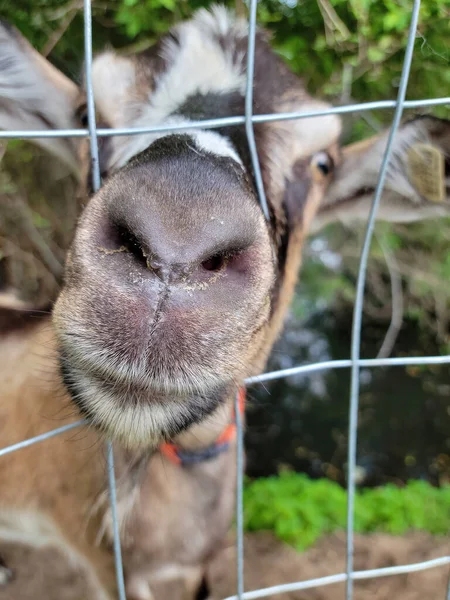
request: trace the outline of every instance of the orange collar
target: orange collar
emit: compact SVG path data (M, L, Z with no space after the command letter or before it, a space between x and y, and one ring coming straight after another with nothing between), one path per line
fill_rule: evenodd
M188 450L184 450L175 444L171 443L164 443L160 445L159 452L175 465L182 466L189 466L195 464L214 458L228 449L230 444L236 437L236 433L237 429L235 416L233 408L233 415L232 420L212 445L202 449L192 451ZM245 388L241 387L238 393L238 404L240 416L243 416L245 408Z

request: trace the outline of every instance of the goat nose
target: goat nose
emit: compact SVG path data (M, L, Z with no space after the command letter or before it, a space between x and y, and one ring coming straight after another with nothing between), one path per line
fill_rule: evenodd
M164 176L164 185L156 183L161 174L146 167L144 182L137 177L127 182L126 193L106 196L105 187L100 198L99 213L103 218L96 228L102 238L108 238L107 243L123 248L123 261L119 260L124 269L131 266L140 267L141 272L139 278L157 278L167 284L180 284L199 290L228 274L231 268L236 271L245 272L247 267L247 259L256 240L259 223L259 214L242 190L233 180L225 191L221 189L225 183L213 181L206 191L200 185L192 186L188 180L185 191L180 182L175 182L175 172L169 184ZM209 168L204 178L212 179Z
M112 222L112 228L113 234L112 239L108 239L108 246L114 245L127 258L127 262L132 261L135 267L139 267L144 277L155 277L166 284L175 283L180 279L184 278L194 266L197 258L197 245L194 240L184 244L177 238L170 240L162 238L161 232L157 231L151 227L145 227L140 224L119 224Z
M152 254L147 255L146 265L148 270L160 280L167 283L172 273L172 270L169 265L164 264L162 261Z
M151 241L141 241L128 229L122 229L120 234L123 251L131 255L135 262L162 281L167 281L169 277L170 273L169 265L156 255L154 250L151 247Z
M157 266L150 261L148 259L147 264L147 266L152 273L159 279L162 281L166 280L165 274L161 266Z
M107 248L115 247L114 252L120 251L125 259L124 264L132 262L134 267L138 267L145 278L155 277L167 284L173 284L192 276L197 269L208 271L219 271L224 263L228 246L235 246L234 241L229 242L229 233L221 228L220 232L212 230L210 222L200 221L193 226L183 228L184 223L172 222L169 228L166 223L162 223L156 210L142 218L133 219L128 212L119 220L115 215L108 214L109 226L105 228L101 234ZM219 253L217 249L219 243Z
M157 258L152 251L148 240L143 241L143 236L135 234L132 227L120 224L112 223L111 230L111 237L108 241L117 247L117 252L121 252L131 257L136 264L152 272L161 279L162 276L163 265Z

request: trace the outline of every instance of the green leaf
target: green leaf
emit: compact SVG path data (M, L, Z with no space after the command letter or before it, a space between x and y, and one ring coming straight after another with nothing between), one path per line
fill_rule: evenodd
M244 493L244 526L247 531L270 530L280 539L300 550L304 550L314 543L323 535L343 529L346 524L346 491L334 482L325 479L312 481L302 474L285 472L276 477L263 478L246 483ZM410 530L426 530L436 535L446 535L450 527L450 485L439 489L421 481L411 481L403 489L390 484L379 488L357 491L355 505L355 531L362 533L381 531L395 535L401 535Z

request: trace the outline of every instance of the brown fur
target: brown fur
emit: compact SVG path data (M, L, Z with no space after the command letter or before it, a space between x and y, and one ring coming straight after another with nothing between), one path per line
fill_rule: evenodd
M102 588L90 563L70 547L60 534L52 522L36 512L24 513L15 510L0 512L0 576L3 574L0 584L0 600L31 600L43 598L47 600L108 600L109 597Z
M100 160L106 181L100 191L91 198L81 219L67 260L65 284L51 319L44 316L31 328L6 332L0 347L3 389L0 410L0 438L3 447L80 418L75 403L94 424L0 458L0 505L40 511L51 518L73 548L89 560L108 593L114 593L111 516L108 506L104 445L104 433L115 439L119 520L129 600L193 600L202 583L206 565L220 546L232 518L234 500L235 446L213 460L182 468L167 461L156 448L167 437L189 450L211 445L229 421L236 391L246 377L261 372L281 327L295 288L304 240L323 210L331 210L326 194L329 183L345 190L348 160L340 155L337 140L340 128L336 116L259 125L255 132L272 220L267 224L258 205L242 128L220 130L238 149L243 169L222 139L183 134L143 142L126 165L112 163L137 141L130 138L110 138L102 144ZM183 47L186 29L175 30L160 47L163 56L153 53L132 58L105 57L107 69L97 72L98 123L119 127L133 125L141 118L155 119L156 109L144 99L158 95L161 76L178 60L174 48ZM256 113L319 109L326 105L309 97L300 83L272 53L265 39L258 34L255 70L255 109ZM232 87L241 80L236 67L247 43L239 25L231 36L213 36L211 53L217 46L233 55L231 72L224 70L223 79L231 81L228 93L215 94L215 69L211 69L211 92L187 97L180 112L191 119L242 113L243 97ZM82 185L89 189L86 141L78 147ZM67 99L75 112L84 99L74 100L71 88ZM117 88L108 88L108 77L116 78ZM214 57L204 55L205 69ZM65 387L57 361L62 361ZM317 165L325 159L325 173ZM124 413L132 415L124 426Z

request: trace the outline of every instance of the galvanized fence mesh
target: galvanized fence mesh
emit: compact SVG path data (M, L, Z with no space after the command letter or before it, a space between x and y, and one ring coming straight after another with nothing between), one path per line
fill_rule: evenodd
M92 77L92 33L91 0L84 0L84 28L88 129L37 131L0 131L0 139L25 139L59 137L88 137L90 141L93 187L97 191L101 183L98 156L98 137L133 135L154 132L167 132L226 126L245 125L261 207L267 218L268 211L252 125L258 123L336 114L354 113L379 109L394 108L394 114L373 200L360 259L352 327L350 359L320 362L267 373L247 379L246 386L276 379L323 370L351 368L351 383L349 409L347 473L347 563L345 572L320 578L277 585L273 587L244 592L243 476L243 426L236 400L237 438L237 479L236 494L237 516L237 594L225 600L253 600L279 594L346 582L346 600L353 600L353 581L410 573L450 565L450 556L408 565L360 571L353 570L355 477L360 373L360 368L450 364L450 355L373 359L360 359L361 328L366 272L376 214L381 197L394 140L404 109L450 105L450 97L406 101L406 93L413 54L420 8L420 0L414 0L400 83L396 100L389 100L347 105L318 111L253 115L253 82L257 0L249 0L249 25L245 114L237 117L229 117L190 122L186 126L162 124L158 127L118 129L104 129L96 127ZM126 600L116 502L116 487L112 444L108 442L107 459L110 502L112 512L116 574L119 600ZM76 428L86 422L82 420L0 449L0 457ZM450 600L450 582L444 600ZM436 598L432 589L428 598Z

